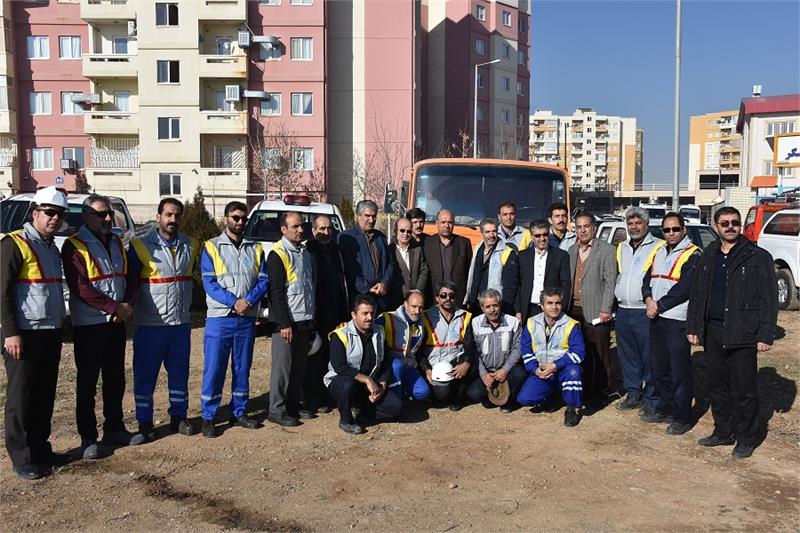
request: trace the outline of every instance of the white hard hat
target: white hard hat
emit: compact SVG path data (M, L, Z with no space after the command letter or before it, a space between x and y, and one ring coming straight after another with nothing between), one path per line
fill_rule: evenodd
M432 370L432 375L431 379L436 382L447 383L453 380L452 371L453 371L453 367L450 363L446 362L440 362L433 365Z
M320 334L316 332L313 332L313 337L311 340L311 344L308 352L308 356L315 355L319 351L322 346L322 338Z
M66 196L62 191L53 186L49 186L37 190L31 202L37 205L44 205L44 204L57 206L68 210L68 204Z

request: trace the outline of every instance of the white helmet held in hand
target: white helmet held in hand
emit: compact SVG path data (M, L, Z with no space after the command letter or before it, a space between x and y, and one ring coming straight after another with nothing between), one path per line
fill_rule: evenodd
M310 346L308 352L308 356L313 356L319 351L322 346L322 339L321 335L317 332L313 332L313 338L311 339Z
M452 373L453 367L450 363L446 362L440 362L433 365L432 370L432 380L437 382L446 383L451 382L453 379Z
M69 207L65 193L53 186L49 186L37 190L31 202L37 205L51 205L67 209Z

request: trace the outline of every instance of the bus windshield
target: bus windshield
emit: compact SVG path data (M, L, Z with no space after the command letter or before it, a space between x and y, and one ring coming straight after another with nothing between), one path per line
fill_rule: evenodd
M456 224L475 226L484 218L496 218L498 205L509 200L515 203L518 223L525 224L533 219L545 218L547 209L552 202L565 202L565 177L557 170L518 165L447 163L431 163L418 166L416 172L413 205L425 211L429 222L434 221L438 211L443 208L450 209L454 214Z

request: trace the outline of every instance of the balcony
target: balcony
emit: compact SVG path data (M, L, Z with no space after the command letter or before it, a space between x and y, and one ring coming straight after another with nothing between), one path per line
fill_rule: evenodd
M227 191L242 195L247 191L248 183L248 172L246 168L208 168L204 167L200 169L200 184L206 194L212 194Z
M83 54L83 75L88 78L105 78L109 77L124 78L128 77L132 78L136 78L138 74L138 57L134 55L108 54Z
M247 134L247 113L238 111L213 111L201 110L200 115L199 132L202 134Z
M8 133L12 134L16 133L16 111L6 110L4 111L0 111L0 133Z
M246 18L246 12L247 4L246 0L196 0L198 3L198 20L229 20L244 21Z
M137 168L89 168L85 169L87 181L95 191L138 191L142 189L141 185L140 170L137 163Z
M87 21L131 20L136 18L136 12L133 0L80 0L80 17Z
M84 131L88 134L117 134L138 135L138 122L136 113L124 112L90 112L84 112Z
M243 79L247 77L247 56L243 54L238 55L200 55L199 78L241 78Z

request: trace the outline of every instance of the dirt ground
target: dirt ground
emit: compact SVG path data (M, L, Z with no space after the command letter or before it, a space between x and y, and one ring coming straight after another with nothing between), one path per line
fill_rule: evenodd
M665 425L643 424L635 414L608 407L583 419L576 428L563 427L563 411L535 415L524 409L505 415L475 404L460 411L413 409L409 421L372 427L366 435L352 436L337 429L337 414L324 415L290 430L270 424L261 429L228 428L216 439L170 435L163 427L158 441L141 447L108 449L109 457L93 462L77 460L42 480L27 483L13 476L4 449L0 461L1 531L438 531L798 531L800 527L800 421L796 389L800 376L800 313L780 312L781 338L767 355L760 357L759 384L762 420L769 429L765 440L749 460L731 460L730 447L706 449L695 444L713 428L704 393L702 350L694 354L699 422L688 434L676 437L664 434ZM74 364L71 344L64 344L52 440L56 451L74 450L79 443L74 422ZM251 414L263 418L268 388L269 340L259 337L251 378ZM198 417L203 328L194 328L189 413ZM157 420L168 421L164 373L156 393ZM130 373L125 404L128 429L135 429Z

